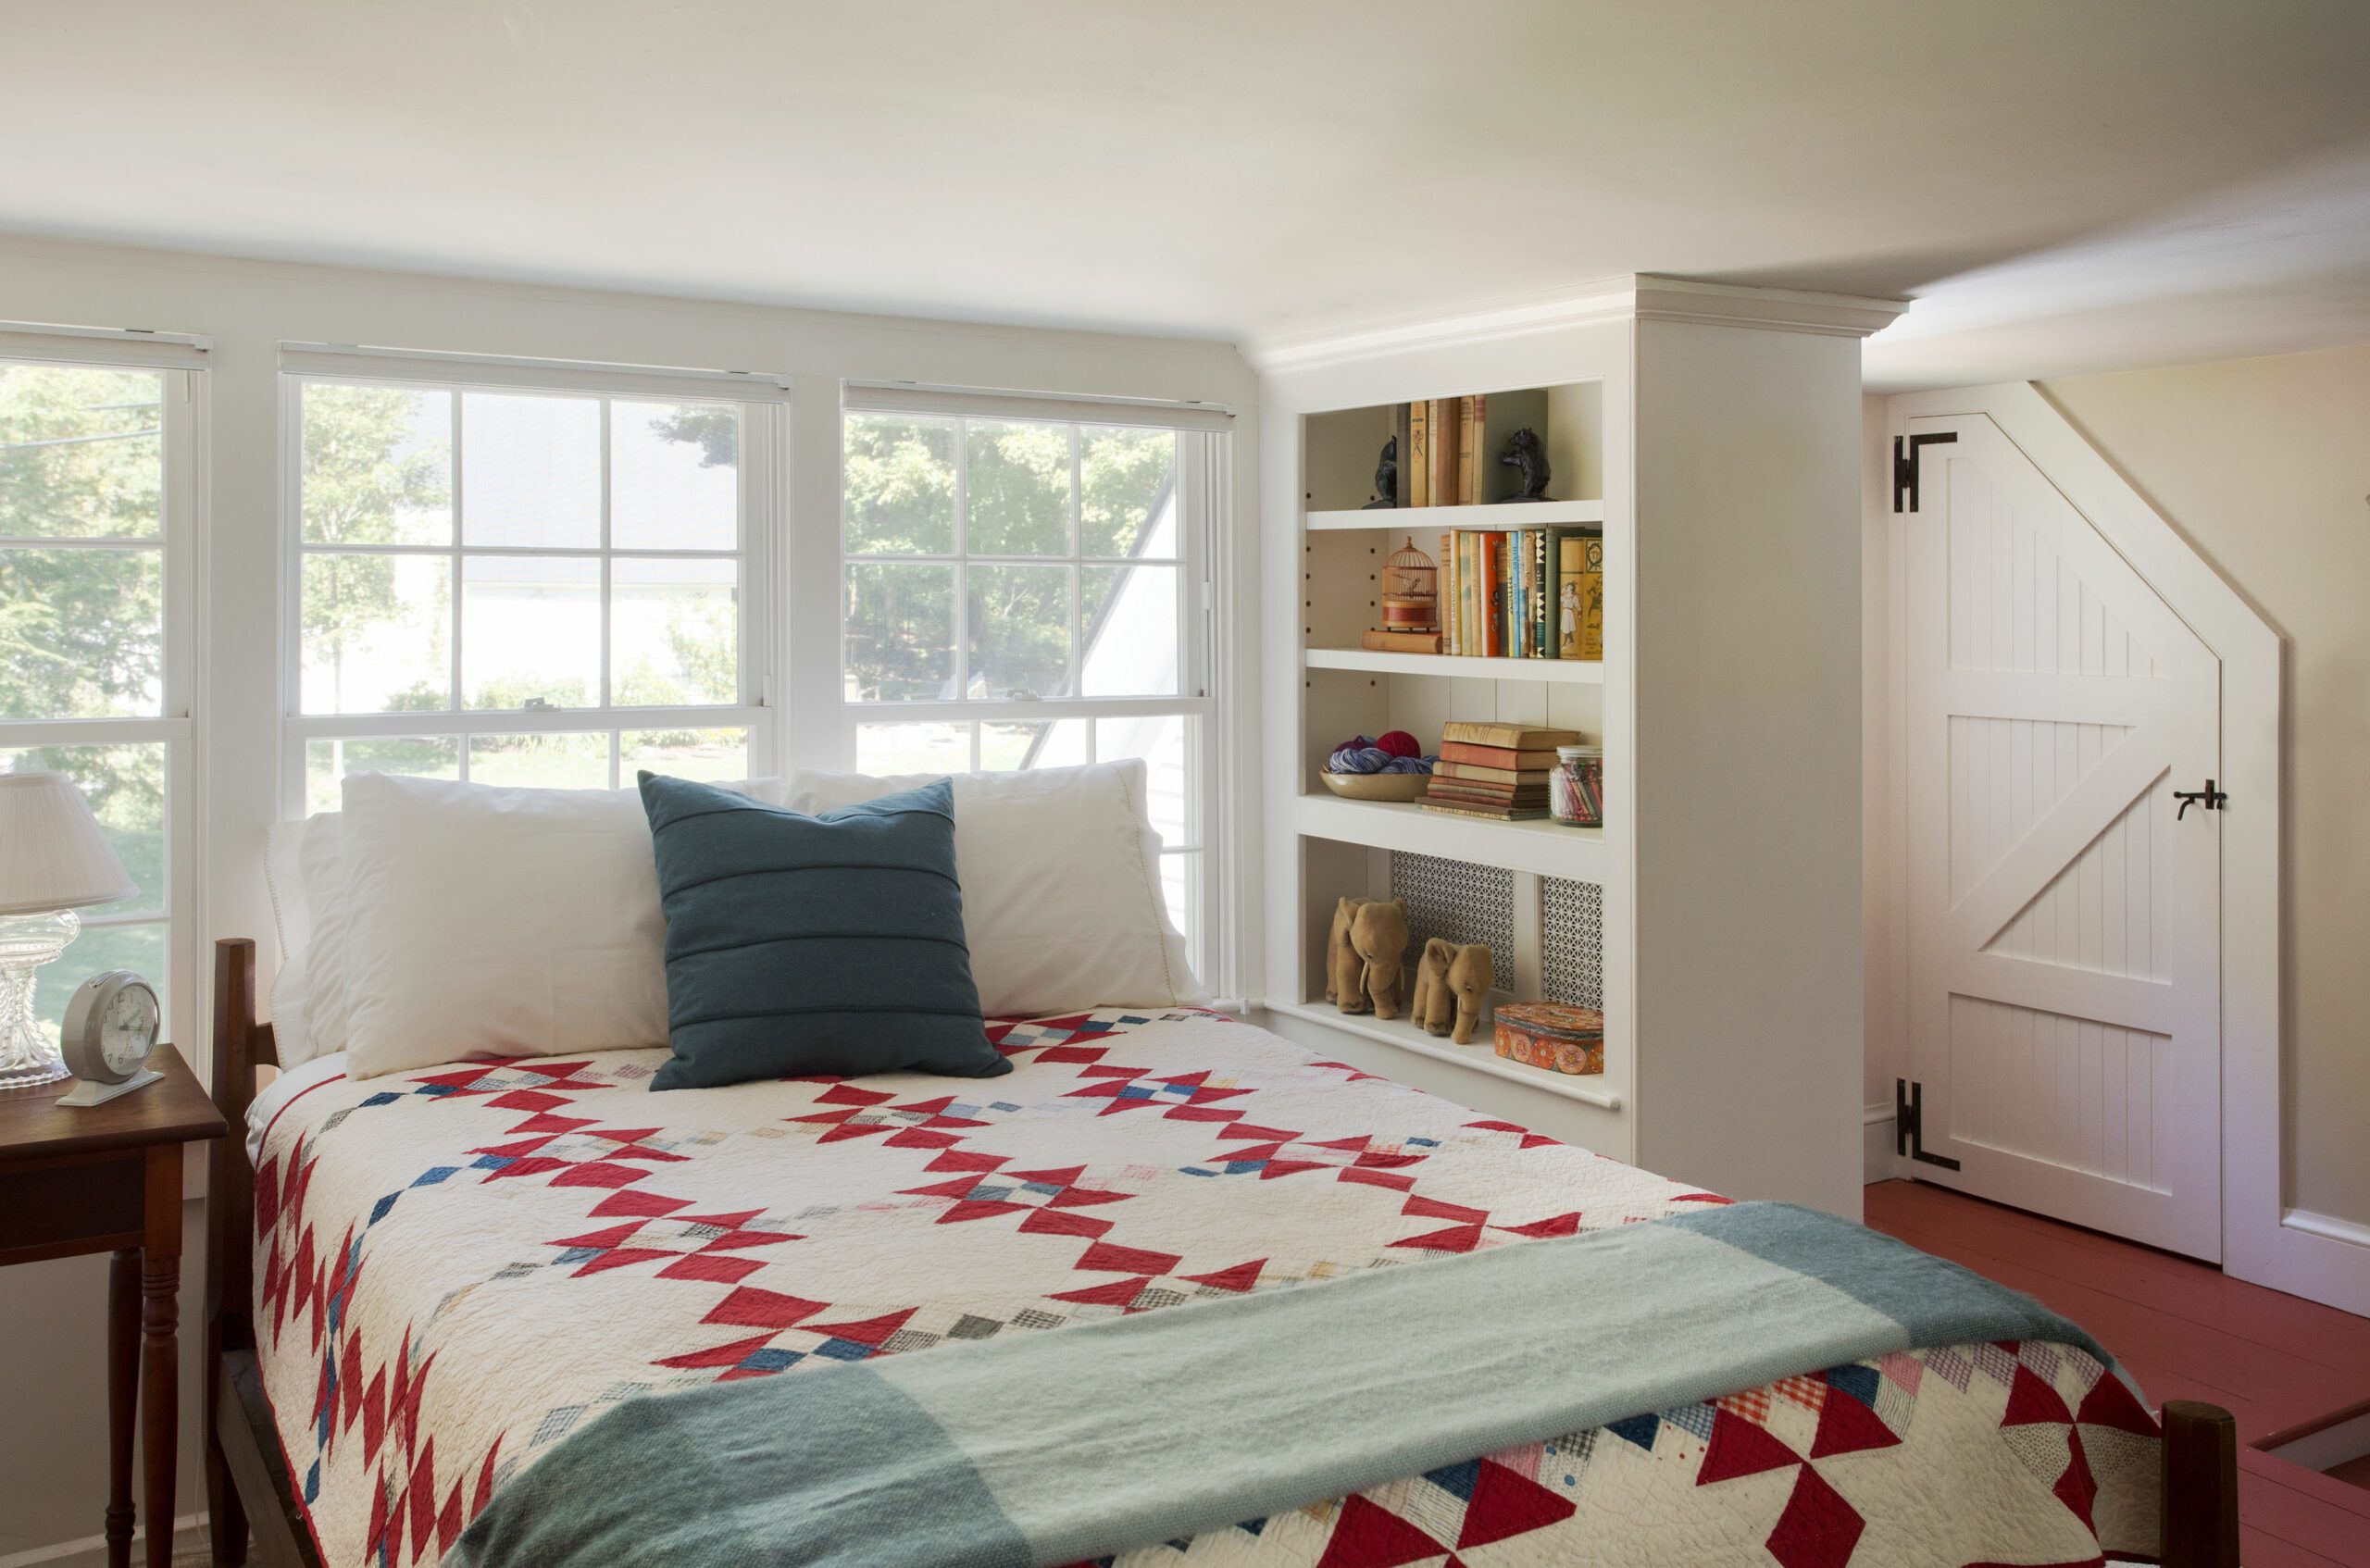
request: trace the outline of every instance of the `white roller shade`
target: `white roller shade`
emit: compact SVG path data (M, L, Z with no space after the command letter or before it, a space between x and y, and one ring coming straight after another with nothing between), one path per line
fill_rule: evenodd
M790 378L780 373L546 360L363 346L282 342L280 367L288 374L373 382L413 380L443 384L465 383L517 389L597 392L630 397L667 396L744 402L785 402L789 397Z
M211 340L194 335L131 330L63 326L0 321L0 358L55 363L115 365L148 368L200 368L205 366Z
M1231 408L1216 404L940 388L915 384L850 382L843 387L843 408L855 412L1054 421L1229 433L1235 425Z

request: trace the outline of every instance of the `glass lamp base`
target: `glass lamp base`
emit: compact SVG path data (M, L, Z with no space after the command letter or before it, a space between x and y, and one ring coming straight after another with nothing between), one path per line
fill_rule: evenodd
M71 910L42 915L0 918L0 1091L53 1083L69 1076L59 1050L40 1025L35 1009L35 983L38 968L56 959L80 932L81 918Z

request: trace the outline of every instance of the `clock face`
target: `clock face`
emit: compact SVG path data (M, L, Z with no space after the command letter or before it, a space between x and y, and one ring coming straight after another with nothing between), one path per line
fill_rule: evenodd
M111 997L98 1024L100 1052L108 1068L126 1076L142 1065L155 1046L159 1026L159 1008L155 995L143 983L127 984Z

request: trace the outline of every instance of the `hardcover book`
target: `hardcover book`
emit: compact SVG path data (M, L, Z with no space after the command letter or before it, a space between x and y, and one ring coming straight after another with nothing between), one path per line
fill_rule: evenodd
M1442 725L1442 740L1483 745L1534 750L1582 743L1582 732L1574 729L1491 721L1451 721Z
M1603 653L1603 541L1601 534L1574 533L1559 540L1559 579L1557 616L1559 658L1602 660Z
M1544 770L1554 766L1557 761L1554 750L1527 751L1444 740L1440 754L1441 760L1481 765L1516 770Z

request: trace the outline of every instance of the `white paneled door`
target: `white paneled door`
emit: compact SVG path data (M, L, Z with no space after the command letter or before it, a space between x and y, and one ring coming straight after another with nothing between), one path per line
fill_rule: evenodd
M2220 1258L2219 813L2208 800L2182 801L2218 776L2220 666L2213 653L2052 481L1986 416L1911 418L1919 470L1915 504L1904 516L1910 1041L1903 1139L1918 1155L1908 1175L2202 1258Z

